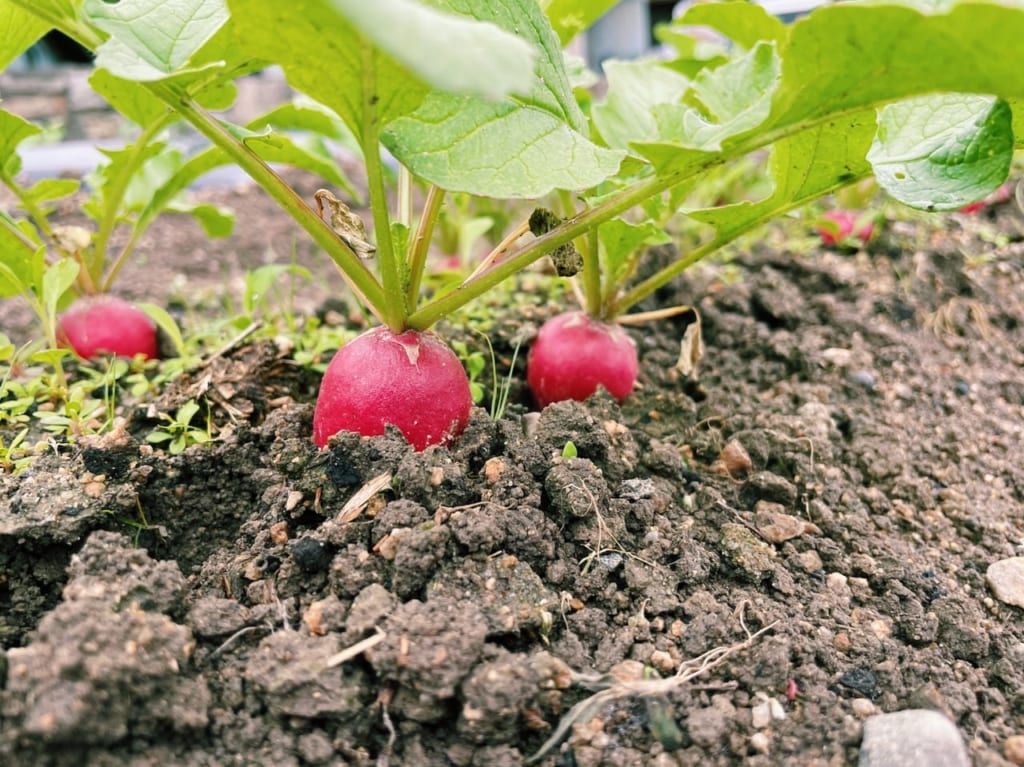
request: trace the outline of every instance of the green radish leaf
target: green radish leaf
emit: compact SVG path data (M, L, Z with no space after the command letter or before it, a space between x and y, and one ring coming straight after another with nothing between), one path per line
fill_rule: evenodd
M586 137L587 126L568 79L558 40L534 0L510 0L503 4L475 2L471 0L444 0L446 7L466 12L525 36L541 53L531 91L527 94L499 104L468 96L432 92L415 113L391 123L381 139L389 150L416 175L449 190L495 197L539 197L555 189L581 189L595 185L616 172L624 153L598 147Z
M96 169L88 181L95 191L82 205L82 210L95 221L102 220L108 206L117 206L117 213L139 207L148 192L144 175L140 176L147 163L166 149L166 144L162 142L151 142L141 146L130 144L119 150L99 149L109 160ZM125 179L129 180L123 199L120 195Z
M332 4L310 0L295 0L286 4L264 2L260 0L228 0L239 43L246 54L281 65L292 86L335 111L355 135L360 136L367 113L367 101L376 99L373 108L382 124L411 111L419 104L428 87L403 65L369 45ZM436 56L443 57L438 40L429 41L424 34L422 44L433 45ZM310 45L309 40L317 40L317 45Z
M744 49L751 49L761 42L773 42L781 43L787 38L787 28L778 17L771 14L763 7L755 3L745 2L718 2L716 3L700 3L690 6L684 14L673 22L669 29L690 26L706 26L718 31Z
M141 303L135 305L153 320L161 331L169 338L179 357L184 355L185 347L183 336L177 323L166 310L158 305L150 303Z
M23 227L29 225L25 222L20 225L0 209L0 297L8 297L27 294L34 289L45 266L45 248L30 237Z
M963 2L944 12L928 12L898 5L846 3L822 7L792 25L784 56L782 76L773 107L772 125L788 125L923 94L940 92L988 94L1007 98L1024 96L1024 70L1016 53L1024 36L1024 11L1019 4Z
M0 171L9 177L13 177L20 171L21 161L16 151L19 144L28 137L41 133L42 129L37 126L10 112L0 109Z
M251 130L258 131L268 126L281 131L308 131L337 140L350 149L358 149L358 144L351 132L335 113L327 107L299 93L290 103L282 104L247 124Z
M467 219L458 227L458 253L461 263L468 264L473 254L473 249L478 240L491 230L495 222L494 218L489 216L480 216Z
M81 188L81 182L75 179L43 179L23 191L26 198L34 203L39 204L62 199L74 194Z
M33 352L29 358L32 363L40 363L54 367L65 359L73 356L72 350L65 348L58 348L54 349L43 349Z
M93 90L100 95L115 109L137 125L145 127L163 117L168 111L168 107L140 83L118 77L106 69L96 69L89 78L89 83Z
M687 216L716 228L715 241L726 242L758 225L847 184L870 175L872 169L865 158L875 131L874 110L865 110L793 135L775 144L772 149L771 170L774 187L772 194L762 200L687 212Z
M511 93L529 92L532 83L534 50L525 40L492 24L480 23L470 18L473 8L481 5L480 0L436 2L437 8L410 0L333 0L333 5L365 38L437 89L455 93L477 95L488 99L497 100Z
M721 150L723 141L751 131L763 123L770 115L772 94L777 86L781 70L781 61L772 43L759 43L749 51L716 68L703 70L693 82L690 94L703 108L678 103L653 106L653 110L657 126L657 134L661 140L696 149L714 151Z
M652 245L669 243L673 238L652 220L636 224L624 220L619 217L608 221L598 228L598 238L601 246L602 270L606 276L606 282L610 285L622 284L629 276L631 261L631 257L637 254L641 245Z
M235 216L232 210L227 208L210 204L194 204L179 201L171 204L167 207L168 212L191 215L201 225L206 235L212 238L225 238L230 236L234 230Z
M691 85L689 79L667 67L661 61L652 59L635 61L605 61L604 68L608 84L607 98L593 106L592 113L594 124L606 143L613 148L628 149L633 142L658 139L658 128L652 109L659 105L679 103Z
M384 125L399 116L413 111L432 85L437 88L487 94L491 99L528 86L534 69L531 58L522 41L509 41L510 35L487 25L430 8L414 0L389 0L385 2L296 0L287 4L269 3L259 0L228 0L240 45L248 55L280 64L294 87L335 111L357 137L371 117ZM470 33L475 38L465 45L454 45L451 40ZM520 51L511 61L494 53L506 49ZM421 29L409 24L410 19L430 19L430 24ZM422 29L451 31L453 39L441 33L423 34ZM496 72L495 63L500 60L506 71Z
M18 269L23 269L23 265L12 262L11 253L6 253L4 259L0 261L0 298L8 298L16 296L25 296L31 292L31 284L26 282ZM0 230L0 245L4 245L4 238L2 230Z
M912 207L934 210L954 210L983 197L999 186L1007 178L1014 151L1011 107L1003 100L985 96L947 94L920 97L888 105L879 114L877 135L867 156L880 186L896 199Z
M594 24L597 20L614 6L618 0L545 0L541 0L540 4L548 18L554 31L562 45L566 44L579 34Z
M494 197L521 198L540 197L554 189L581 189L593 186L615 173L624 153L599 147L547 111L514 104L494 105L472 99L446 96L429 99L413 116L395 121L384 137L384 144L416 175L449 190Z
M312 275L306 268L296 265L268 264L246 273L245 288L243 299L243 309L246 314L251 316L256 310L260 302L264 300L279 279L286 274L293 274L311 281Z
M259 133L248 128L224 124L228 129L266 162L287 164L310 171L327 181L348 191L352 188L352 184L340 169L322 139L316 136L299 136L293 137L267 129Z
M122 0L112 3L102 0L84 0L83 10L90 21L110 36L96 51L95 65L125 79L145 82L161 80L175 74L199 69L189 67L190 59L214 36L230 17L223 0ZM218 66L212 62L199 68Z
M48 327L55 327L57 308L64 294L70 289L78 275L80 266L76 261L70 258L65 258L51 264L43 274L40 295L41 302L45 310Z
M50 29L50 25L35 15L16 6L9 0L0 0L0 70L4 69Z

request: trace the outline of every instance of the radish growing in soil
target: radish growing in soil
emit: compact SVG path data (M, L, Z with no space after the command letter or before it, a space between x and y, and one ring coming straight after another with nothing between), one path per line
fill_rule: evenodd
M529 353L527 374L529 386L540 407L562 400L585 400L601 386L620 402L632 391L638 372L638 357L634 342L620 326L595 320L582 311L559 314L545 323L534 342Z
M69 346L84 360L107 354L130 358L140 354L146 359L156 358L158 354L156 325L150 317L127 301L110 295L96 295L79 299L57 319L57 337L60 342Z
M605 324L623 316L692 265L763 223L870 176L886 175L889 194L923 209L954 209L983 196L1007 178L1015 144L1010 102L1024 97L1024 84L1011 64L1024 22L1024 9L997 2L953 3L941 13L923 13L899 4L845 4L820 8L794 25L770 22L758 4L695 3L675 24L709 26L738 43L695 73L691 40L681 45L677 61L608 62L605 99L581 110L564 63L561 46L602 3L565 4L528 2L427 3L411 0L309 4L309 14L282 16L263 0L228 0L198 21L184 13L138 29L129 3L43 4L16 0L13 41L34 39L37 24L56 27L99 55L101 93L130 110L144 132L135 144L113 157L104 176L111 184L88 247L64 243L57 250L83 265L81 292L105 291L146 225L218 157L239 165L294 218L337 265L353 292L390 335L424 331L545 255L575 244L581 254L583 311ZM205 111L254 60L280 66L295 89L335 112L358 143L365 165L373 244L344 203L317 194L321 215L268 164L296 154L284 135L254 135L265 123L233 127ZM558 197L563 217L524 245L511 232L460 285L425 297L421 289L430 242L449 191L502 200ZM695 191L721 169L770 149L771 193L707 205ZM176 119L186 119L217 149L188 160L162 158L158 168L172 179L158 189L127 182L164 144L157 138ZM680 238L687 248L635 283L643 247L663 241L677 211L701 225L699 235ZM13 242L23 255L0 271L0 297L20 293L19 270L41 243L0 215L4 250ZM105 274L97 267L123 214L139 211L128 244ZM51 185L18 196L33 218L64 189ZM392 217L381 146L399 163L398 205ZM934 86L936 62L956 60L965 49L990 52L967 67L944 67L942 83ZM292 106L280 119L290 127L303 120L324 131L323 114ZM39 130L0 109L0 133L23 137ZM391 399L395 410L370 421L408 424L409 406ZM446 411L430 439L445 440L461 417ZM877 45L878 28L902 29L891 45ZM326 67L324 51L353 49L353 54ZM422 209L413 216L413 179L422 183ZM206 207L202 220L220 231L225 223ZM332 428L327 400L318 441ZM443 378L429 405L447 400ZM821 68L821 51L844 66ZM9 185L10 163L2 163L0 182ZM632 312L629 322L666 315L655 309L645 318ZM385 381L389 367L368 374ZM408 25L388 23L406 13Z
M464 429L472 406L468 377L455 353L433 333L410 331L396 334L385 327L375 327L344 345L333 358L324 375L314 414L314 441L323 448L331 436L340 431L354 431L366 436L382 435L387 424L394 425L418 451L430 446L447 444Z

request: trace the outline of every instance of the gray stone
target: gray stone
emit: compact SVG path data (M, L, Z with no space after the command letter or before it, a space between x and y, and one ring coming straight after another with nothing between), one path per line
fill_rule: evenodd
M996 598L1002 602L1024 608L1024 557L1014 557L998 561L989 566L986 572L986 579Z
M865 721L858 767L971 767L967 750L960 732L953 722L937 711L926 709L910 709L902 711L874 716Z

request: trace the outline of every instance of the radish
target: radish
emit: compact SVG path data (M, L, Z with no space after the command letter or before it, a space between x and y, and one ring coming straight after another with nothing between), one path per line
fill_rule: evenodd
M838 209L822 213L817 229L825 245L830 246L840 245L850 237L856 238L862 243L868 242L874 233L874 225L872 221L863 219L862 215L853 211Z
M638 356L634 342L620 326L597 321L581 310L558 315L544 323L529 353L527 376L529 386L538 404L542 407L560 400L585 400L601 386L620 402L633 390L638 371Z
M397 334L382 326L369 330L343 346L335 355L324 374L314 413L313 426L314 442L323 448L331 436L340 431L352 431L367 436L382 435L387 424L395 426L418 452L432 445L445 445L460 434L468 421L472 402L467 374L453 351L430 332L407 331Z
M102 294L78 299L58 318L57 337L59 342L70 347L84 360L107 354L130 358L140 354L147 359L158 358L158 347L156 325L148 315L129 303L117 297Z

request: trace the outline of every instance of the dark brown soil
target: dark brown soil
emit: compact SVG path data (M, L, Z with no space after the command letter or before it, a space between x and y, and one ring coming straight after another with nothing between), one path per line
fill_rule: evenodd
M0 764L46 766L553 765L855 765L865 719L878 711L936 708L955 720L977 765L1001 765L1008 740L1024 734L1024 611L994 598L985 577L991 563L1024 554L1022 218L1006 205L974 217L958 215L894 224L864 253L835 253L811 248L791 221L724 265L708 266L661 293L659 304L697 303L708 350L696 384L675 370L684 321L654 323L635 333L642 356L641 388L620 407L607 397L550 406L534 419L521 395L498 423L479 410L456 445L416 454L394 435L368 440L345 435L323 453L310 442L313 383L270 343L240 347L206 369L218 423L236 420L217 442L171 457L141 441L154 422L143 406L128 412L125 430L42 457L25 474L0 477ZM186 275L185 297L213 295L272 252L286 264L294 241L300 260L318 266L306 241L257 192L211 194L244 212L239 239L207 244L191 224L166 220L151 233L127 293L166 301L176 273ZM550 306L521 307L492 331L502 356L524 315L541 320ZM17 308L7 301L1 315L17 333ZM199 373L163 396L185 397ZM579 457L562 458L570 440Z

